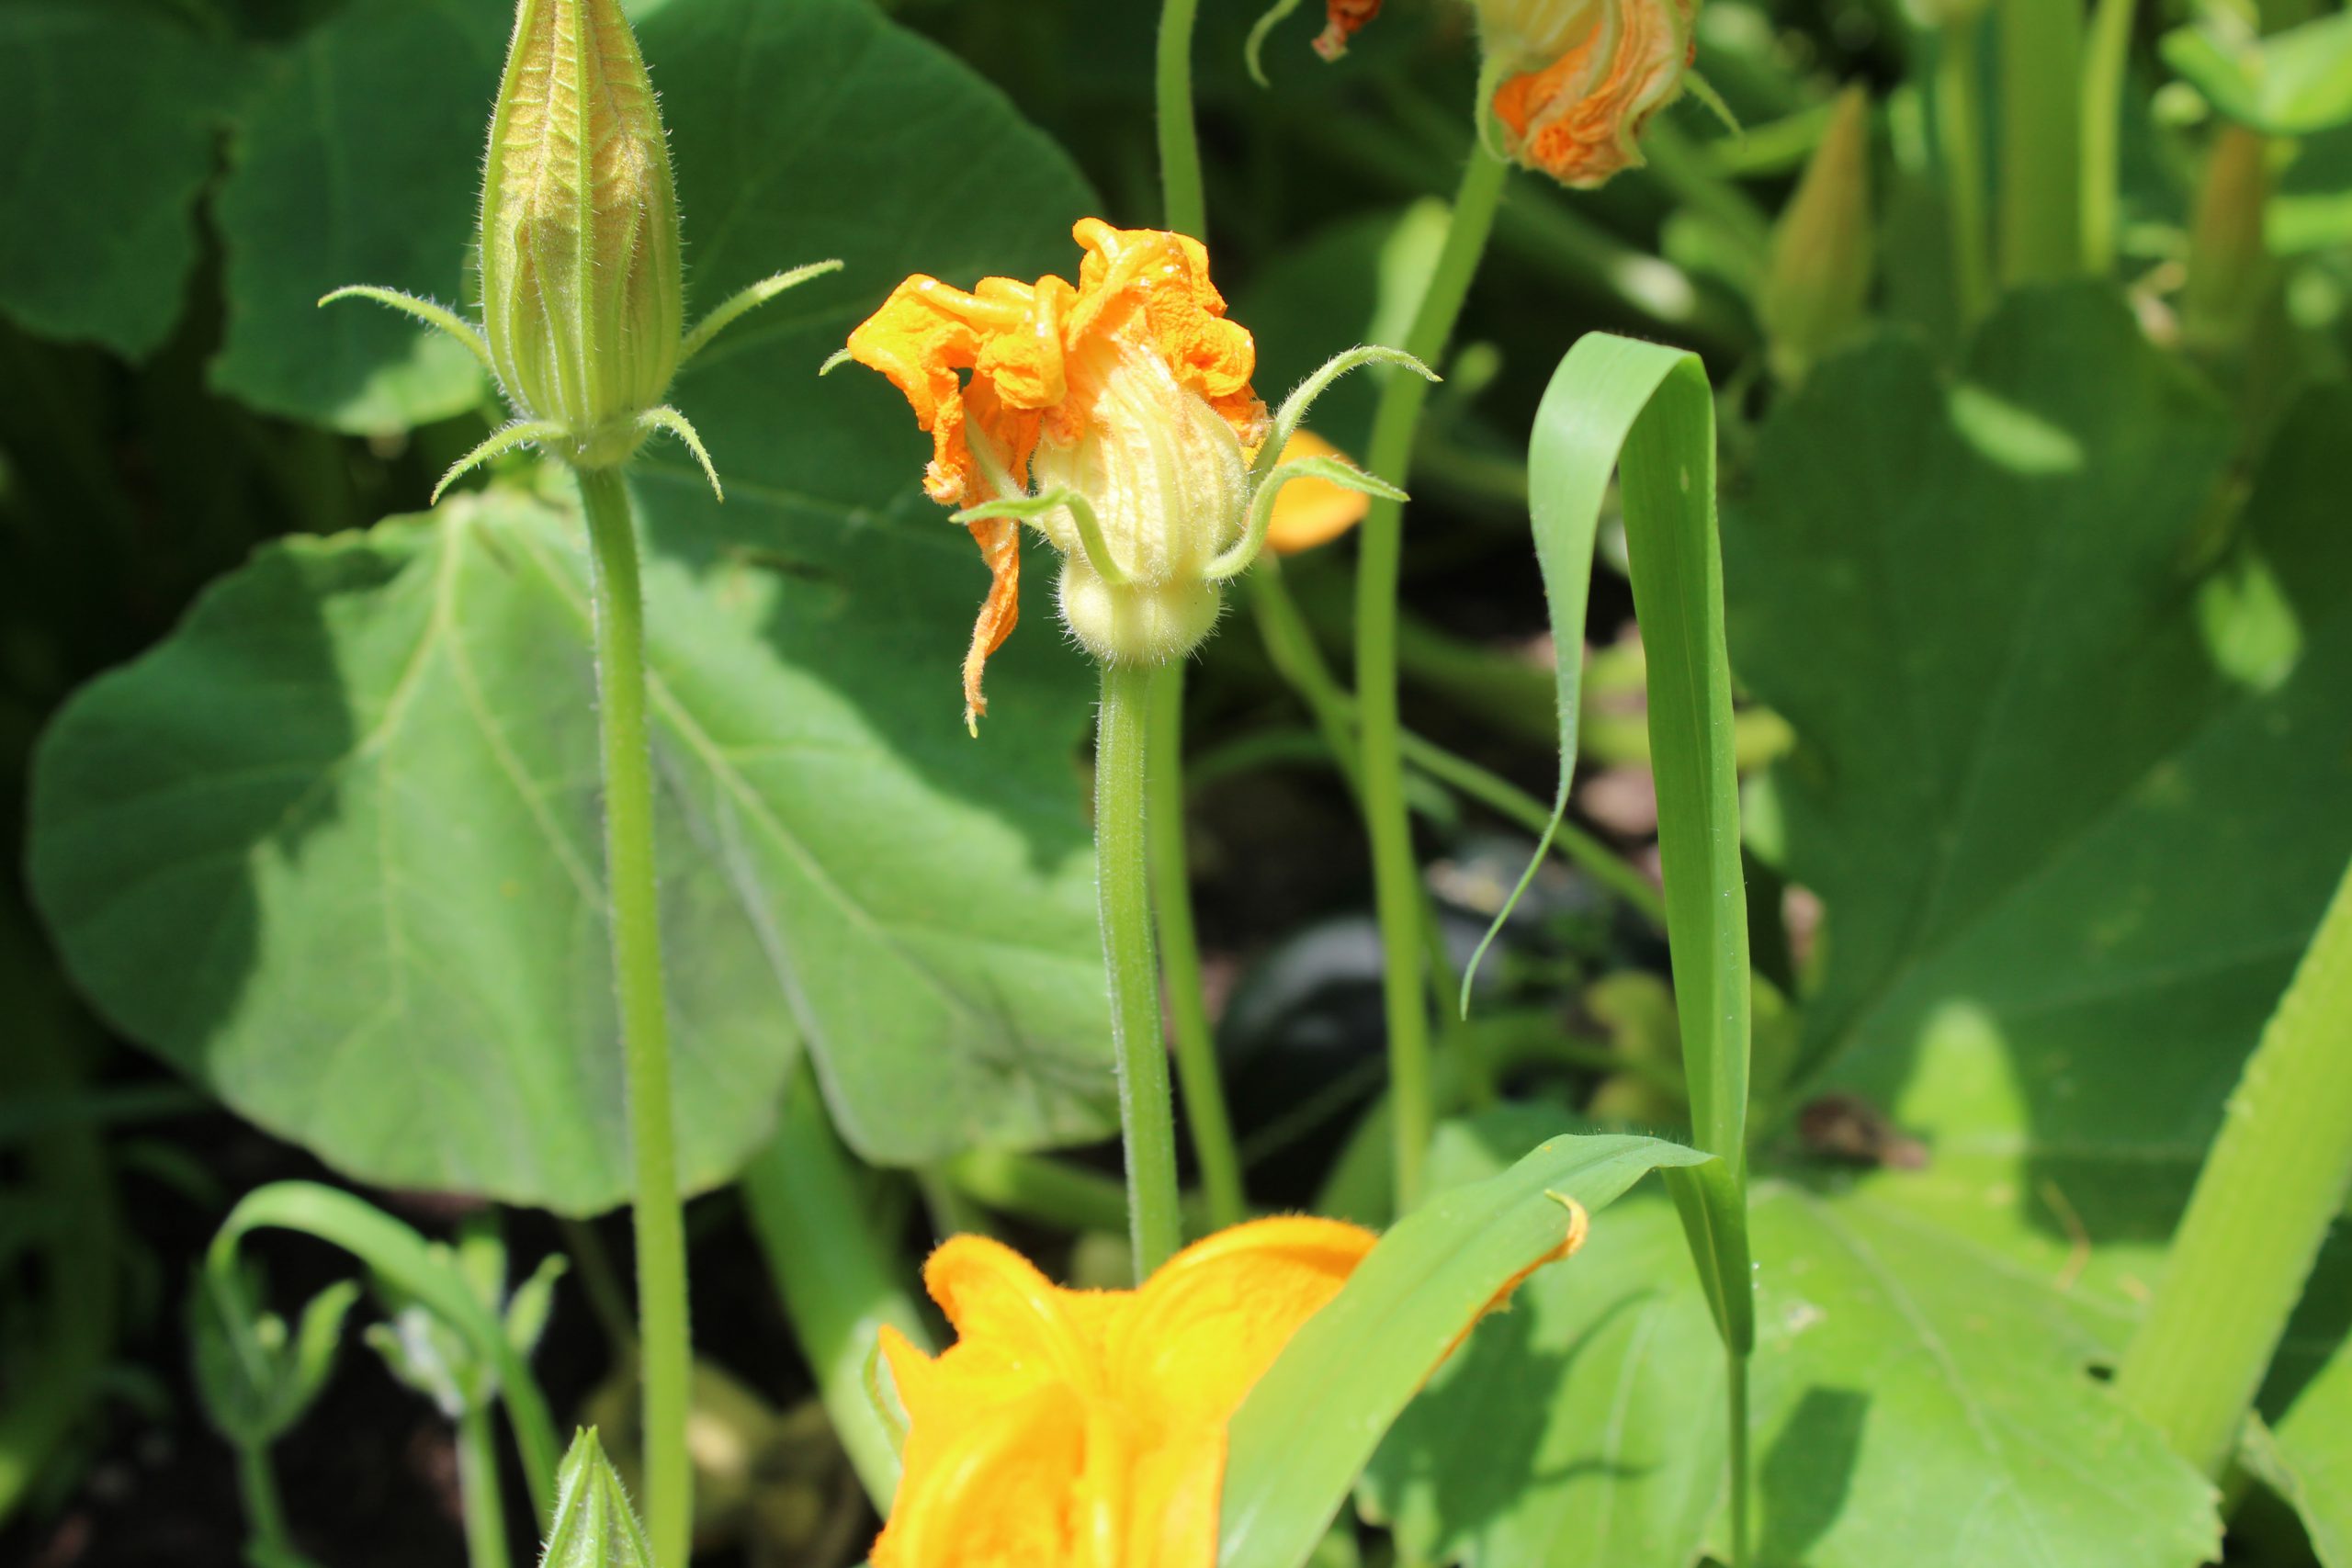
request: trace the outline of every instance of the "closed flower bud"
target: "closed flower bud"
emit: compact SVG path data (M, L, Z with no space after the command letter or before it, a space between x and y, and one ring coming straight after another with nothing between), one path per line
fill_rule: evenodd
M2222 349L2242 343L2251 330L2267 296L2271 278L2264 223L2271 186L2268 141L2258 132L2237 125L2223 125L2212 143L2190 227L2187 281L2182 299L2182 326L2186 342L2200 351Z
M562 427L576 464L605 468L625 460L646 436L639 416L659 405L679 363L684 333L679 225L666 138L641 52L617 0L522 0L488 148L481 233L484 331L494 369L523 418Z
M1828 128L1775 230L1769 272L1758 300L1775 375L1791 383L1801 380L1812 364L1850 333L1865 318L1875 265L1870 172L1870 99L1865 89L1854 85L1841 96Z

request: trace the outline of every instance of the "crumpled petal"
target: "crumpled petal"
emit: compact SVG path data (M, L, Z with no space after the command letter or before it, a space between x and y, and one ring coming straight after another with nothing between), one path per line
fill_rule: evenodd
M1637 140L1652 115L1679 96L1696 49L1694 23L1697 0L1605 0L1587 31L1548 65L1506 77L1495 92L1491 106L1501 125L1506 147L1517 160L1578 189L1597 186L1624 169L1644 164Z
M1313 48L1325 61L1336 61L1344 56L1352 37L1377 17L1383 0L1326 0L1327 19L1325 28L1314 42Z
M1083 434L1103 371L1121 352L1146 350L1164 361L1181 386L1205 400L1252 456L1271 421L1250 384L1256 362L1251 334L1225 317L1226 302L1210 282L1207 252L1196 239L1159 231L1124 231L1090 218L1073 227L1084 254L1077 285L1051 276L1033 284L990 276L967 293L925 275L909 277L848 338L849 357L884 373L899 389L934 446L925 477L925 492L941 504L965 508L1026 491L1037 443L1048 429L1065 444ZM983 668L1018 624L1020 525L988 519L970 527L991 574L991 587L978 618L962 672L967 726L986 713Z

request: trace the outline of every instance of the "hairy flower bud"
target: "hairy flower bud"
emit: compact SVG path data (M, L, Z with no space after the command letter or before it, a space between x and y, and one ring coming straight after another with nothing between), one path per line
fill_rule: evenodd
M617 0L522 0L489 143L480 227L484 331L495 371L523 418L563 427L572 460L586 468L625 461L645 437L639 416L659 404L677 367L684 336L679 225L666 137L641 53Z
M1821 142L1774 231L1770 267L1758 300L1775 374L1789 383L1801 380L1812 363L1850 333L1864 320L1875 264L1870 175L1870 98L1859 85L1843 93Z

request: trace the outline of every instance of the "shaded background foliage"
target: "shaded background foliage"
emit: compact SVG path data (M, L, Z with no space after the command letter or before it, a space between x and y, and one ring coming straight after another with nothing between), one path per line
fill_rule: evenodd
M1552 649L1526 541L1524 434L1551 366L1577 336L1624 330L1697 349L1722 389L1731 653L1744 695L1758 969L1789 993L1759 1033L1758 1367L1765 1561L2192 1563L2213 1549L2214 1500L2096 1389L2139 1310L2237 1068L2352 848L2352 547L2341 523L2352 131L2161 37L2192 7L2150 5L2125 100L2122 281L2024 290L1973 331L1951 307L1945 218L1917 85L1935 43L1893 0L1709 0L1699 67L1749 130L1735 139L1694 102L1659 121L1651 166L1589 196L1515 183L1422 440L1408 542L1407 718L1539 796L1551 778ZM322 1168L443 1225L502 1201L518 1262L562 1249L620 1195L580 570L563 486L512 465L426 517L426 496L492 417L462 353L365 309L311 309L357 279L466 299L480 129L508 24L505 0L0 0L0 745L11 848L30 867L0 926L10 997L1 1342L11 1389L56 1364L73 1383L53 1429L0 1426L23 1464L2 1554L51 1563L230 1560L224 1466L189 1403L174 1305L180 1274L238 1193ZM789 297L698 362L678 390L730 479L716 507L673 453L651 453L638 480L657 556L654 620L702 1343L756 1398L782 1406L809 1378L741 1245L728 1181L759 1146L805 1051L836 1126L875 1168L876 1224L913 1249L961 1205L939 1163L957 1156L1069 1145L1082 1167L1109 1123L1080 762L1088 671L1035 610L991 671L992 715L978 744L956 728L953 671L980 570L911 482L922 445L873 379L813 378L897 277L1035 275L1067 265L1070 220L1155 221L1150 8L1077 0L643 0L685 212L690 288L707 303L779 265L841 255L844 272ZM1414 1554L1500 1563L1682 1564L1724 1548L1711 1330L1662 1201L1613 1210L1576 1269L1543 1275L1408 1414L1362 1491ZM1211 4L1198 73L1218 282L1278 392L1337 348L1396 336L1433 248L1476 73L1466 11L1397 0L1338 68L1306 51L1313 7L1276 30L1271 91L1238 65L1249 8ZM1375 952L1353 810L1252 629L1235 615L1193 674L1193 856L1214 980L1260 1202L1304 1205L1379 1088ZM1590 1121L1673 1126L1662 947L1640 920L1559 873L1515 919L1481 1006L1516 1101L1451 1124L1438 1152L1454 1180L1505 1166L1547 1134ZM1883 252L1872 321L1797 388L1775 384L1755 303L1781 211L1832 91L1860 80L1881 99L1873 163ZM442 1426L354 1357L291 1462L297 1529L326 1562L402 1562L457 1551ZM2349 1562L2352 1273L2332 1253L2281 1356L2232 1561ZM2216 346L2187 333L2178 289L2211 102L2294 140L2269 210L2258 328ZM1596 583L1581 821L1649 852L1632 603L1620 576ZM1466 938L1523 853L1517 829L1425 782L1419 802L1429 882ZM858 1539L826 1439L797 1427L733 1528L754 1551ZM542 1360L566 1407L605 1373L590 1291L560 1304ZM1344 548L1294 562L1291 583L1325 640L1344 646ZM1317 428L1361 450L1374 386L1342 387ZM332 1276L300 1246L267 1249L280 1286L312 1291Z

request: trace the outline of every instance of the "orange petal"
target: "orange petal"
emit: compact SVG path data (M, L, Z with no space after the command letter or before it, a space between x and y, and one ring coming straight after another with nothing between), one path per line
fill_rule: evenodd
M1133 1467L1125 1557L1120 1568L1213 1568L1217 1556L1219 1515L1228 1439L1223 1424L1162 1433L1159 1441L1137 1456Z
M987 518L967 525L991 573L991 585L976 621L962 672L967 729L977 736L978 719L988 712L982 684L985 664L1012 633L1019 619L1020 524L1008 518Z
M1088 1337L1065 1305L1071 1293L1056 1287L1019 1253L989 1238L969 1235L954 1236L933 1252L922 1269L925 1287L958 1333L959 1342L941 1358L943 1364L967 1351L983 1352L1041 1375L1052 1374L1084 1389L1099 1386L1101 1375L1088 1348Z
M892 1516L870 1553L871 1568L1009 1568L1014 1564L1056 1568L1069 1561L1068 1515L1073 1476L1079 1472L1088 1446L1083 1405L1066 1387L1044 1386L967 1424L949 1440L920 1452L912 1437Z
M1177 1431L1202 1425L1221 1426L1301 1325L1332 1298L1377 1238L1371 1232L1339 1221L1285 1216L1230 1227L1186 1248L1152 1276L1113 1325L1105 1354L1112 1382L1135 1405L1155 1407L1161 1430Z
M1692 27L1695 0L1611 0L1590 31L1546 66L1506 78L1494 96L1493 107L1513 155L1574 187L1590 188L1643 162L1637 140L1651 116L1679 95L1696 48Z
M1327 24L1312 47L1326 61L1336 61L1343 56L1353 35L1373 20L1379 13L1382 0L1327 0Z
M1278 554L1293 554L1326 544L1348 532L1368 513L1371 497L1318 477L1292 479L1277 495L1266 544ZM1302 428L1294 434L1281 454L1281 462L1313 457L1346 457L1327 440Z

